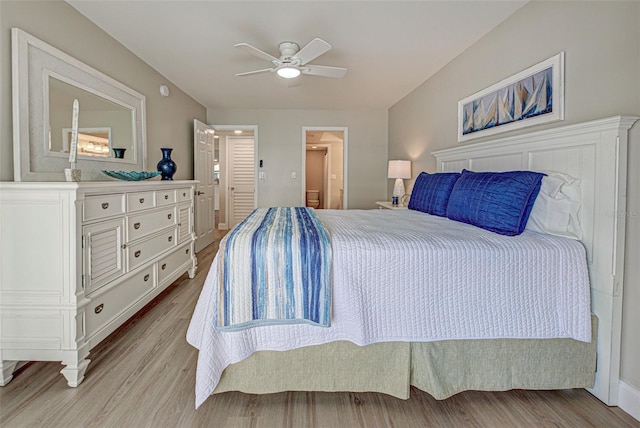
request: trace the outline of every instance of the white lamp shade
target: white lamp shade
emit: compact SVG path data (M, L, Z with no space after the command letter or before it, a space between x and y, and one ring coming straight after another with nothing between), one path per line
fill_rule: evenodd
M411 161L405 160L390 160L388 166L388 178L411 179Z

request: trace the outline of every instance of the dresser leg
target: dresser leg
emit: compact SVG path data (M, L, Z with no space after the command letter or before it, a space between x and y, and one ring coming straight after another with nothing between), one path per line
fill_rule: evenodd
M67 366L63 369L59 372L64 375L70 387L76 387L83 381L85 372L90 362L90 359L83 359L74 364L63 361L62 363Z
M197 269L197 265L198 264L194 263L192 268L189 268L188 271L188 275L190 279L193 279L195 277Z
M0 386L4 386L8 384L12 380L14 371L18 361L4 361L4 360L0 362L1 366L0 375L1 375L0 382Z

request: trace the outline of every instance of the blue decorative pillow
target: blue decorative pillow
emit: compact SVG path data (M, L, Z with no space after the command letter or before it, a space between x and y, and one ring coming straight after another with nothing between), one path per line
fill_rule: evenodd
M461 174L459 173L443 173L429 174L422 171L415 181L408 206L409 209L425 212L433 215L446 216L447 206L451 192L457 180Z
M528 171L488 172L475 172L463 170L452 191L447 208L447 218L470 224L501 234L511 236L521 234L525 228L530 213L541 186L541 180L545 174Z

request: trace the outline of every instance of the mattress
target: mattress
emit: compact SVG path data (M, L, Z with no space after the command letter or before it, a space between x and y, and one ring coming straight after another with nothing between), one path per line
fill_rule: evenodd
M514 338L525 339L570 338L585 342L591 341L589 284L584 247L578 241L526 231L520 236L506 237L473 226L410 210L323 210L316 213L331 235L334 274L331 328L320 328L304 324L264 326L237 332L221 333L215 330L216 307L217 256L213 262L192 318L187 335L188 342L199 350L196 384L196 406L200 405L214 390L225 367L261 350L280 351L338 341L348 341L361 346L381 342L426 342L448 340Z

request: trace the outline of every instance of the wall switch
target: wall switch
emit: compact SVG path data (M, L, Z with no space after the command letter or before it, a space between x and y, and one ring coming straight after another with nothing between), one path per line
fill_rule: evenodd
M265 179L266 177L266 175L264 171L260 171L259 173L259 177L257 178L261 179Z
M291 172L291 177L292 179L296 179L297 177L296 172L294 171Z

